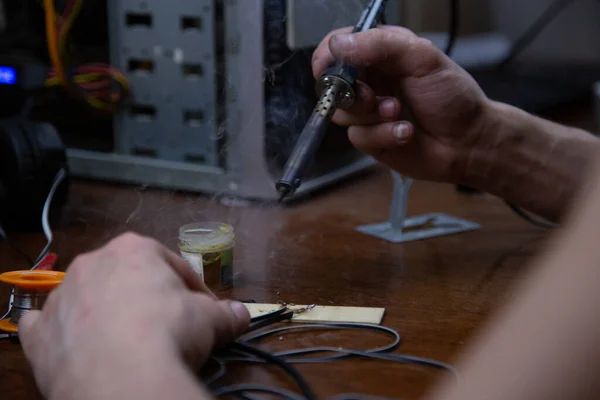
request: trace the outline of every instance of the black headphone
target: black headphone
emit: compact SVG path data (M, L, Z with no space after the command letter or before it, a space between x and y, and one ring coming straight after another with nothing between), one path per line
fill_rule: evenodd
M26 121L19 119L0 121L0 226L9 231L39 231L41 227L41 218L44 205L59 173L64 170L65 178L58 185L52 199L49 216L51 223L58 218L62 207L66 202L68 191L68 171L66 149L56 129L51 124Z

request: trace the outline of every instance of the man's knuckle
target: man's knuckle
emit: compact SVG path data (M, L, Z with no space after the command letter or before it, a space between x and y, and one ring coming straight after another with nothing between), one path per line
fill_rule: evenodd
M351 31L354 28L350 26L345 26L347 27L344 27L333 30L330 36L337 34L343 33L347 33Z
M143 240L143 237L139 234L135 232L129 231L120 235L117 239L117 241L124 243L138 243L138 242Z
M422 51L422 42L421 42L419 37L410 35L406 40L406 44L408 49L407 54L411 54L415 52Z
M389 31L385 30L380 30L381 34L381 35L385 40L387 42L397 40L399 39L397 34L394 32Z
M197 311L192 306L193 303L189 300L191 299L181 296L176 296L178 297L173 297L169 303L169 314L178 318L183 318L188 320L194 316L193 313Z
M322 46L328 44L331 38L336 35L351 32L352 28L350 27L345 27L341 28L335 29L329 32L322 40L320 44Z
M70 265L67 270L70 276L74 275L79 276L86 270L88 265L92 264L92 258L93 256L89 253L82 253L75 257Z
M311 65L315 68L322 68L324 67L320 64L323 64L323 59L327 57L327 56L323 47L321 46L312 54Z
M115 241L116 246L130 250L131 249L148 249L152 248L156 246L156 241L148 237L146 237L134 232L126 232L119 236Z
M410 68L412 77L420 78L431 74L439 70L443 65L443 59L439 50L435 44L430 40L422 37L415 36L408 39L408 50L406 54L413 55L408 58L402 58L402 62Z
M358 127L356 126L350 126L348 129L348 136L353 145L359 149L363 149L365 146L364 139Z
M320 57L319 53L319 49L318 49L314 52L313 52L311 60L311 64L313 64L314 65Z
M421 37L417 37L416 40L416 42L418 46L428 50L435 49L437 50L437 48L435 44L429 39Z

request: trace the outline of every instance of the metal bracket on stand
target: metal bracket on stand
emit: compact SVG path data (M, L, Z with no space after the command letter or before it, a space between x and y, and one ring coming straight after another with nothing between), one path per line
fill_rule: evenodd
M392 173L394 184L390 216L389 221L377 224L358 227L357 230L362 233L395 243L401 243L455 234L480 229L482 226L476 223L439 213L433 213L407 218L406 216L409 192L413 182L412 178L404 178L393 170Z

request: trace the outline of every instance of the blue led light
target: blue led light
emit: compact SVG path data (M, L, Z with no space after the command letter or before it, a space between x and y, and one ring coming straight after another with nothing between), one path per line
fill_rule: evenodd
M17 72L15 68L7 66L0 66L0 84L4 84L11 85L15 84L17 81Z

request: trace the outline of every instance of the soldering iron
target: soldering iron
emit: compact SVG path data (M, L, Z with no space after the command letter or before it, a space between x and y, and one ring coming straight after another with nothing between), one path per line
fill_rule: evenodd
M316 84L316 89L320 96L317 104L302 132L286 164L282 178L275 185L280 197L279 203L287 197L293 195L300 186L304 174L308 168L328 129L332 117L338 108L345 109L349 108L355 103L355 87L358 71L355 67L344 62L336 61L320 77ZM352 33L364 32L377 26L381 21L388 0L370 0L368 4L362 13L359 21L354 28Z

